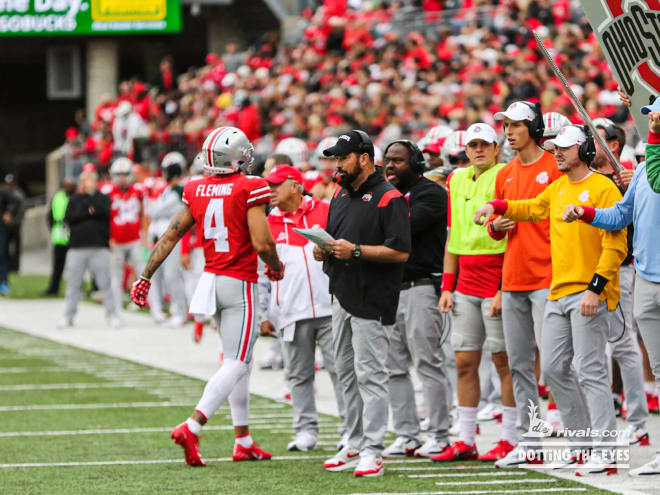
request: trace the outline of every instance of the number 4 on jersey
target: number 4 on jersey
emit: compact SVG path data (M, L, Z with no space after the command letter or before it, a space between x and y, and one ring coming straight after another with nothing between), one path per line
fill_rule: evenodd
M214 198L209 201L205 214L204 221L204 237L207 239L214 239L215 252L229 252L230 250L228 239L228 230L224 223L223 199Z

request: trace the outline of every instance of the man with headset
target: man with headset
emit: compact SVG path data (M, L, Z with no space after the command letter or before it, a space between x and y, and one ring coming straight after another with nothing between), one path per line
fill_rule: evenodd
M424 158L417 145L407 140L399 140L388 144L384 154L384 173L387 181L396 187L406 197L410 208L411 254L405 266L395 324L391 339L388 361L390 402L397 440L382 453L387 457L416 455L426 457L442 452L448 445L448 406L449 386L444 364L442 348L443 336L448 330L447 320L437 307L447 231L446 226L448 201L445 189L421 175L425 165ZM429 420L428 437L423 447L418 440L419 428L414 392L409 371L412 362L422 383L425 406Z
M334 156L338 162L334 178L339 185L331 202L326 230L335 239L329 243L329 250L325 251L317 246L314 250L315 260L324 262L324 270L330 280L330 291L333 296L332 323L336 372L342 388L346 405L345 424L349 438L346 446L324 464L326 471L340 471L357 466L353 474L358 477L381 476L384 472L381 456L388 415L388 377L386 363L404 269L410 250L410 227L408 206L402 194L384 178L374 164L374 147L365 132L353 130L339 136L336 144L323 152L325 156Z
M607 178L590 170L589 166L595 154L595 144L587 129L580 126L571 125L562 129L556 138L545 142L545 147L554 151L559 171L566 173L533 199L512 201L504 199L493 200L477 210L473 221L484 226L495 212L517 222L550 220L552 275L549 298L545 309L540 351L542 371L559 407L565 427L577 433L569 438L574 441L585 442L584 434L591 428L591 435L585 438L594 442L590 460L577 470L577 475L618 472L610 449L601 445L616 428L615 414L610 392L608 374L604 359L608 333L608 312L616 309L620 295L618 271L627 251L626 230L601 233L580 222L569 224L562 222L563 209L570 204L600 208L610 207L622 197L615 185ZM569 463L578 462L579 457L574 448L571 452ZM572 367L574 360L577 375Z

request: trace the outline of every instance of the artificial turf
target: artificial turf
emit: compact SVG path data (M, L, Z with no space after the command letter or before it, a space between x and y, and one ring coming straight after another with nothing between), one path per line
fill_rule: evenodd
M323 458L333 456L335 442L339 439L337 418L322 415L321 432L325 444L310 452L294 453L285 450L291 435L291 406L256 396L252 398L252 434L262 447L272 452L279 460L235 463L226 460L231 456L233 437L229 409L225 406L213 417L201 440L201 452L209 462L207 468L190 468L183 463L182 450L169 439L170 429L187 417L204 387L202 381L0 328L0 408L44 405L48 406L69 405L69 409L23 410L0 410L0 494L174 493L253 494L257 495L464 492L473 490L541 493L533 490L586 489L577 493L595 494L607 492L573 482L551 477L539 471L494 470L490 464L472 462L449 465L438 471L397 471L399 467L419 468L440 467L429 462L404 462L386 465L386 475L380 478L355 479L350 471L329 474L322 469ZM118 404L147 402L166 406L162 407L114 407ZM411 478L407 476L432 473L450 476L440 478ZM76 465L54 464L122 462L126 464ZM85 385L80 388L50 388L58 384ZM108 388L107 384L117 384L118 388ZM139 432L115 431L143 429ZM497 482L485 486L478 482ZM147 465L143 461L161 462ZM87 388L96 383L99 388ZM166 405L171 402L184 405Z

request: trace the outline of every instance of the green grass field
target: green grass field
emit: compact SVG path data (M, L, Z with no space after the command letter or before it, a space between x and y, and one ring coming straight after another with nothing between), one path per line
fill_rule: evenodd
M189 415L204 386L202 381L41 339L5 329L0 330L0 494L175 493L256 494L260 495L382 493L608 493L603 491L529 470L494 470L490 464L469 463L441 466L422 460L387 461L385 477L371 479L355 479L350 471L329 474L322 469L322 460L333 455L338 438L338 419L328 416L321 417L321 444L315 452L287 453L286 445L292 435L290 406L253 395L251 407L252 436L276 457L271 461L233 463L230 459L233 442L230 412L225 406L212 418L201 439L201 451L208 464L207 468L190 468L183 463L182 450L169 439L170 430Z

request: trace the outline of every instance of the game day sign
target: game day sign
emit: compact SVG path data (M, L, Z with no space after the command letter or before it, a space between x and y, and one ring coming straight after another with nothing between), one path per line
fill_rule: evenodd
M641 137L645 141L648 134L648 119L639 112L640 107L649 104L649 95L660 96L660 0L581 0L582 6L603 50L621 89L631 97L632 105L631 112Z

